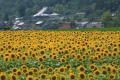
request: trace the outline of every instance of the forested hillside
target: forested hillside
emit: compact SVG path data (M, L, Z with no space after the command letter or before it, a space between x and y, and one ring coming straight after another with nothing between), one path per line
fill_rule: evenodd
M78 12L84 12L86 13L85 18L86 16L87 20L101 21L107 26L120 26L120 14L119 16L120 10L120 0L0 0L0 20L10 20L15 18L16 17L21 17L28 16L32 15L40 10L43 6L47 6L52 9L52 10L57 12L63 15L70 15L74 14Z

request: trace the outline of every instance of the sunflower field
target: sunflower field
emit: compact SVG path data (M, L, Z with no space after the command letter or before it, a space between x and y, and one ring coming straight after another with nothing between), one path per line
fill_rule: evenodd
M36 31L32 30L24 31L20 30L22 31L1 31L0 34L0 80L120 80L120 31L83 31L85 32L77 31Z

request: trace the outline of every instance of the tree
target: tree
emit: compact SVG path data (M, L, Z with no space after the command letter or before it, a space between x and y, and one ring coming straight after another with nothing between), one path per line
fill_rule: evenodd
M53 10L54 11L64 16L71 16L78 12L84 12L86 13L85 17L82 18L76 17L75 16L73 20L77 20L81 21L90 20L90 19L94 21L102 21L107 26L118 26L119 24L119 19L118 17L120 16L111 16L112 12L113 13L119 12L117 13L120 14L120 0L0 0L0 20L10 20L8 19L12 20L12 18L14 19L16 17L31 16L35 13L39 11L42 7L46 6ZM108 11L110 12L107 12Z
M104 25L108 27L112 26L112 17L110 11L105 11L107 12L104 12L100 19L100 20Z
M9 19L9 17L7 13L3 15L3 20L8 21Z

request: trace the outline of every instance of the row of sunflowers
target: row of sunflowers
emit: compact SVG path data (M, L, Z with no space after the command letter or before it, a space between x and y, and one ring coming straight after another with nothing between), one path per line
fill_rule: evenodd
M20 30L22 31L1 31L0 34L0 80L120 80L120 31L89 31L85 32L75 31L36 31L32 30L24 31Z

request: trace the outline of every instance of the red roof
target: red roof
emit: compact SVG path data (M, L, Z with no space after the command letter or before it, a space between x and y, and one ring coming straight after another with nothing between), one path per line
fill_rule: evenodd
M65 24L60 27L62 29L70 29L72 26L69 24Z

